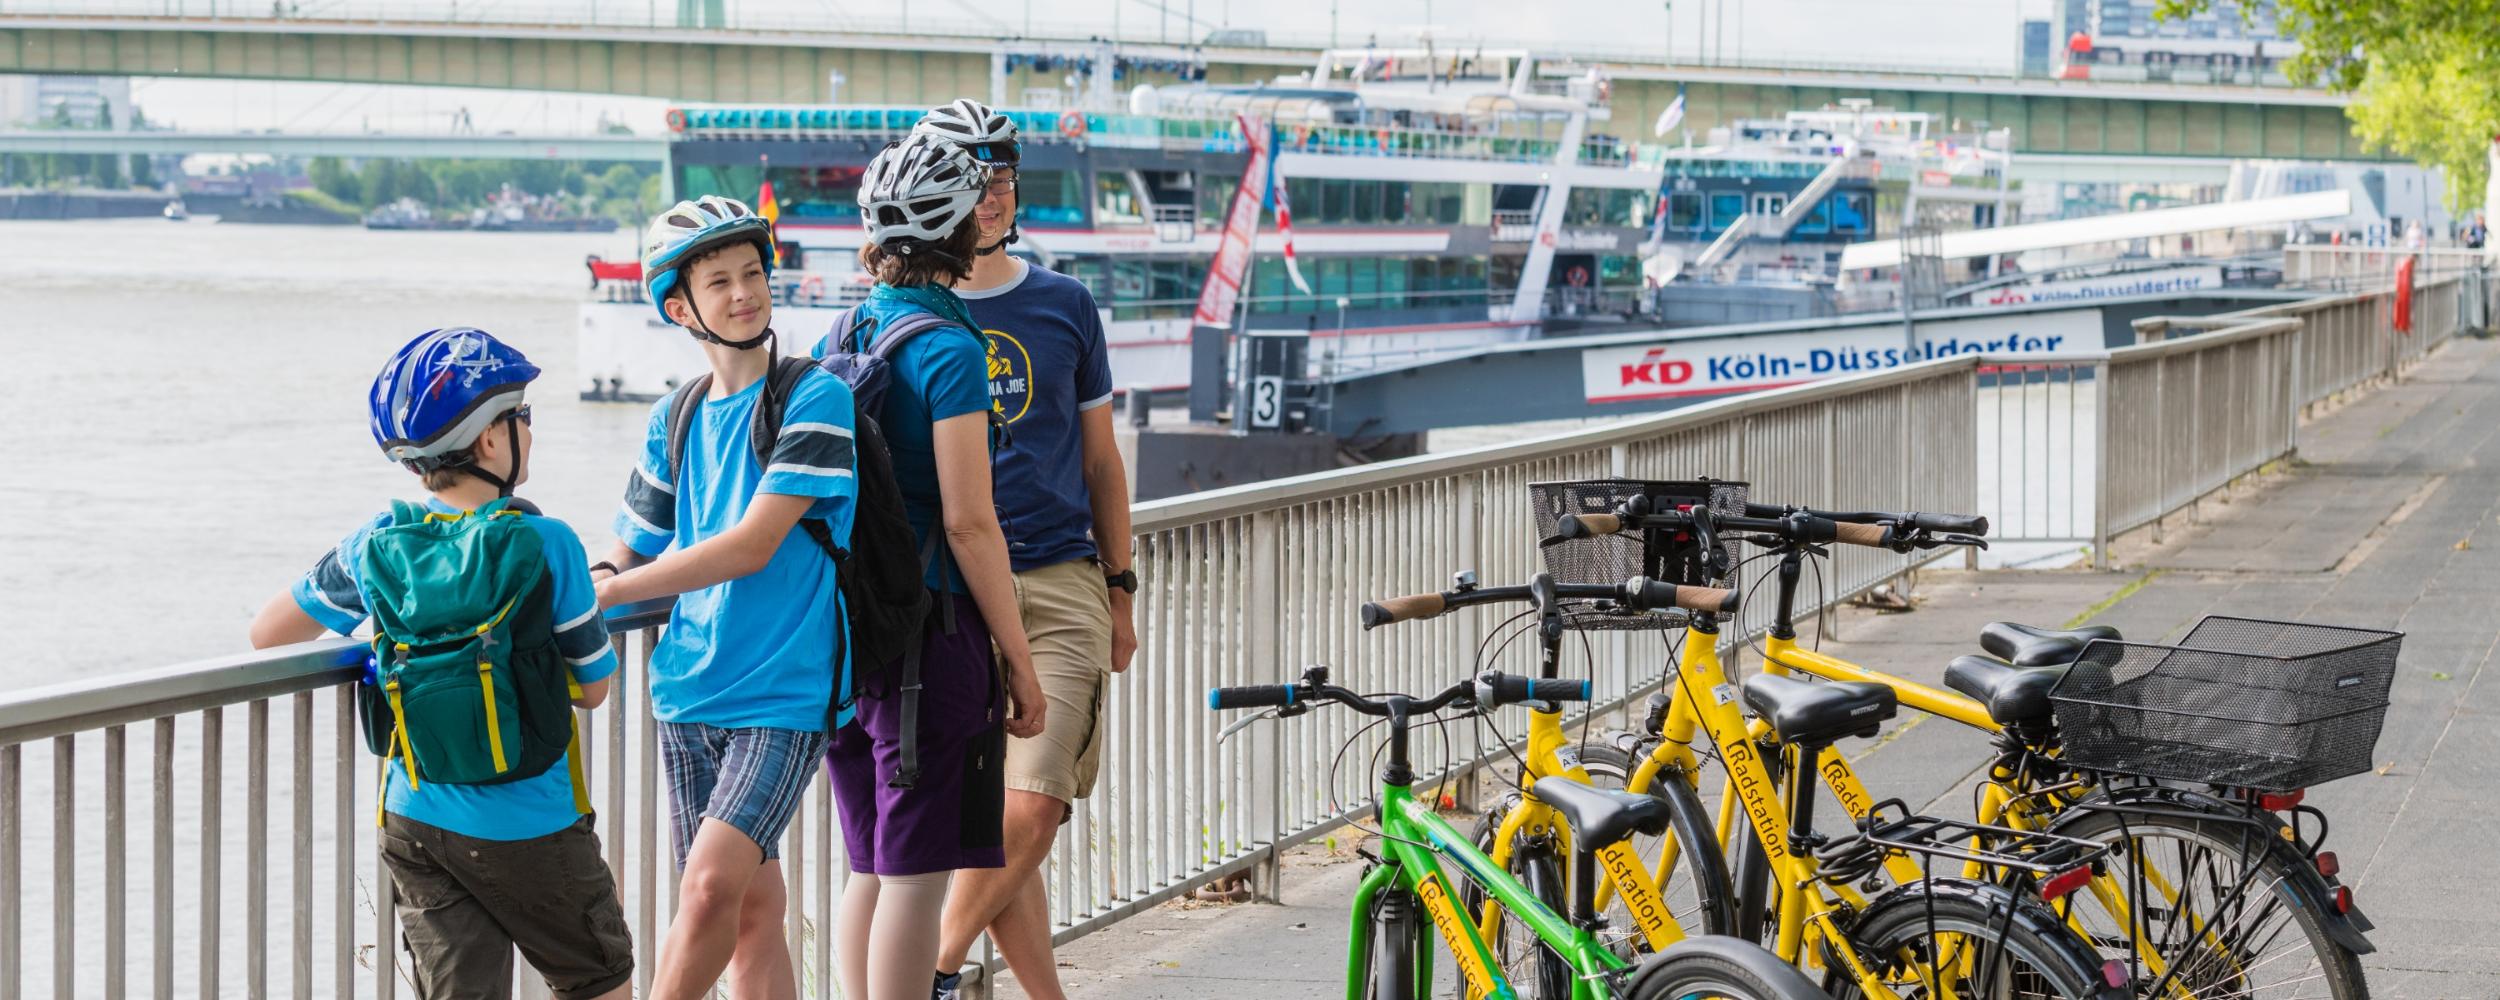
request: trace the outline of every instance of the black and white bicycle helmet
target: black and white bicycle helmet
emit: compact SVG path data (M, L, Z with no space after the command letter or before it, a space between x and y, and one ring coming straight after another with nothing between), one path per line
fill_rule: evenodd
M1019 130L1011 118L973 99L961 98L931 110L916 124L911 134L931 136L953 142L965 148L976 161L991 167L1017 167L1020 162Z
M989 172L956 143L927 135L915 134L881 151L866 168L858 196L868 241L896 254L909 255L943 242L970 219L986 188Z

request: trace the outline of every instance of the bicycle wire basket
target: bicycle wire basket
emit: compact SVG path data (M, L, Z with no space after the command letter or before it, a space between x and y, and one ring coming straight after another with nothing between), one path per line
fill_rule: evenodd
M1722 582L1709 579L1703 552L1690 535L1653 532L1644 534L1626 533L1555 542L1540 548L1546 570L1560 584L1618 584L1637 575L1684 585L1736 587L1734 545L1724 541L1717 543L1724 565L1732 568ZM1653 511L1702 506L1733 516L1743 515L1748 495L1747 483L1713 480L1667 481L1612 478L1530 483L1532 538L1548 539L1555 535L1557 522L1565 515L1610 513L1635 497L1648 496ZM1681 629L1685 624L1683 615L1599 612L1580 608L1565 621L1569 628L1584 630Z
M2081 769L2271 791L2290 791L2368 770L2383 723L2403 633L2399 632L2214 615L2203 618L2176 646L2100 640L2089 644L2049 692L2066 762Z

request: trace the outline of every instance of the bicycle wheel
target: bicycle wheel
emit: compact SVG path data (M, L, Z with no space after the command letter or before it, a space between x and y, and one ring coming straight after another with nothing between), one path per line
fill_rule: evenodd
M1715 818L1707 812L1693 786L1678 775L1662 774L1645 792L1667 805L1671 823L1667 832L1657 838L1635 833L1630 842L1646 871L1660 878L1659 891L1663 904L1688 936L1737 934L1734 891L1726 862L1715 836ZM1576 758L1598 788L1624 789L1641 759L1617 747L1600 744L1564 748L1565 760ZM1603 915L1609 922L1602 936L1618 954L1628 959L1651 949L1619 893L1615 893ZM1673 862L1661 873L1659 860L1671 848L1676 854Z
M1501 973L1523 1000L1569 1000L1575 974L1567 959L1543 943L1526 924L1505 908L1486 942L1501 967ZM1515 844L1506 868L1539 901L1556 914L1568 913L1568 891L1564 876L1564 864L1550 843L1541 839ZM1507 808L1483 816L1473 839L1478 850L1491 856L1494 837ZM1465 881L1462 893L1468 920L1480 919L1486 895L1474 881Z
M1690 937L1643 963L1628 984L1624 995L1631 1000L1828 1000L1828 995L1798 969L1779 960L1773 953L1753 944L1729 936Z
M1898 887L1872 902L1847 933L1856 954L1903 1000L1938 1000L1945 997L1996 1000L2104 1000L2129 994L2101 981L2100 957L2037 898L2020 898L2001 886L1942 877ZM1827 962L1826 988L1838 1000L1858 1000L1865 995L1842 961Z
M2363 1000L2368 994L2359 957L2328 934L2323 915L2293 886L2295 860L2268 848L2272 832L2223 817L2204 819L2117 810L2072 810L2053 825L2052 832L2114 845L2106 862L2107 882L2077 890L2058 903L2073 924L2105 957L2127 963L2142 996L2283 1000ZM2149 969L2133 942L2146 939L2168 978ZM2133 908L2125 900L2158 897L2157 904ZM2132 929L2123 913L2141 909Z
M1367 1000L1424 1000L1429 984L1420 980L1419 968L1425 944L1421 903L1401 885L1393 885L1380 892L1373 901L1371 920L1372 939L1364 995Z

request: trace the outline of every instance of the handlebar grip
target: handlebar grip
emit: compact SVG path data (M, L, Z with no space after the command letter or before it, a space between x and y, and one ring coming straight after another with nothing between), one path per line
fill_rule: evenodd
M1296 699L1296 688L1292 685L1255 685L1236 687L1222 687L1209 689L1208 704L1211 710L1281 707L1293 704Z
M1924 513L1913 513L1910 518L1913 525L1926 531L1979 535L1986 535L1990 526L1985 516Z
M1611 513L1565 515L1558 520L1555 538L1548 541L1582 539L1618 533L1623 527L1621 518Z
M1884 547L1891 530L1882 524L1836 523L1833 540L1845 544L1870 547Z
M1651 581L1641 584L1639 596L1641 606L1650 609L1673 607L1692 611L1712 613L1726 613L1736 611L1739 601L1739 592L1728 589L1678 585L1660 581Z
M1362 624L1366 630L1397 622L1428 619L1438 616L1446 610L1446 602L1442 594L1429 593L1387 599L1364 604L1361 610Z
M1590 683L1584 679L1544 679L1497 673L1489 673L1481 677L1480 694L1488 696L1491 705L1504 705L1527 701L1566 702L1586 702L1590 696Z

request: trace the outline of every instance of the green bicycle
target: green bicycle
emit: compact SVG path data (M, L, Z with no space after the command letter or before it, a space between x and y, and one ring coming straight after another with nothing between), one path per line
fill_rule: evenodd
M1593 853L1639 832L1655 836L1667 829L1668 811L1653 798L1608 791L1562 777L1540 779L1533 790L1565 819L1578 849L1568 916L1557 913L1411 792L1416 777L1408 757L1411 722L1446 710L1489 711L1502 705L1587 701L1590 686L1582 679L1539 679L1488 672L1423 699L1397 693L1370 697L1330 684L1327 667L1312 666L1299 683L1213 689L1208 696L1212 710L1266 708L1279 718L1303 714L1327 701L1384 719L1389 733L1377 811L1381 844L1352 903L1352 935L1347 957L1348 1000L1419 1000L1432 992L1434 954L1423 934L1428 920L1454 956L1465 996L1510 1000L1518 996L1473 922L1461 914L1445 859L1468 883L1493 896L1569 967L1572 1000L1823 1000L1826 996L1799 971L1752 944L1725 938L1691 938L1635 967L1595 933L1605 924L1596 909Z

